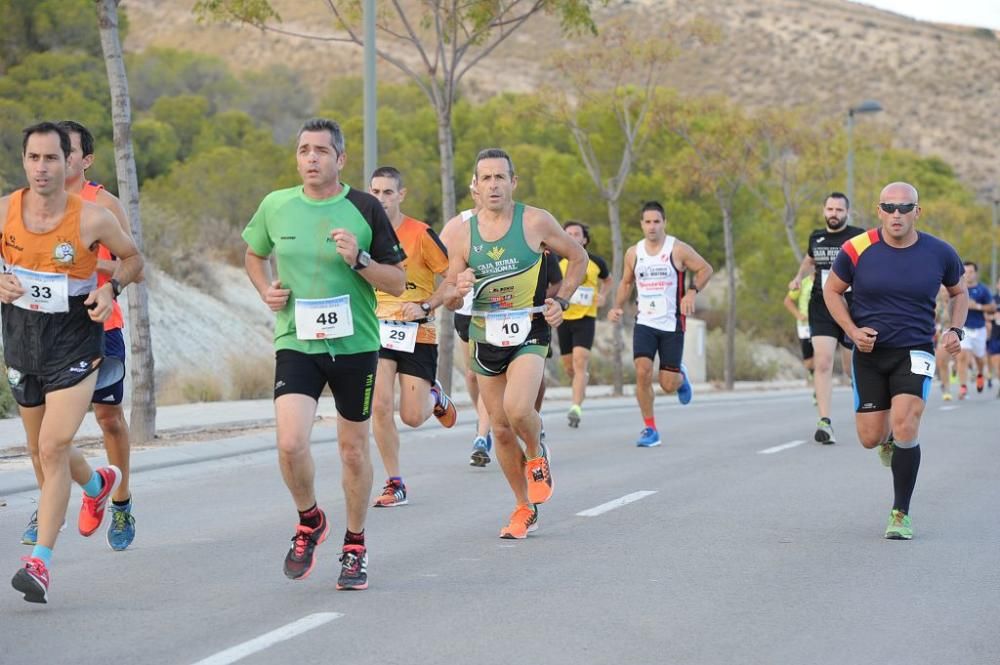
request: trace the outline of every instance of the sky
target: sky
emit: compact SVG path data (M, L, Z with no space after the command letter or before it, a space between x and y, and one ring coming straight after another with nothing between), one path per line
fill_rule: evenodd
M887 10L903 15L923 20L979 27L988 27L1000 31L1000 0L855 0L853 1Z

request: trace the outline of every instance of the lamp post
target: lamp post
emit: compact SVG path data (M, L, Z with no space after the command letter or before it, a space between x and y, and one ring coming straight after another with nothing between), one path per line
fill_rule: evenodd
M872 100L866 100L859 105L849 108L847 120L847 142L848 146L847 157L847 176L846 193L851 204L854 204L854 169L853 132L854 118L855 114L872 113L880 112L884 109L879 102Z
M377 124L376 101L376 23L375 0L364 0L363 9L363 128L364 154L364 166L365 172L362 177L365 191L372 173L377 167Z

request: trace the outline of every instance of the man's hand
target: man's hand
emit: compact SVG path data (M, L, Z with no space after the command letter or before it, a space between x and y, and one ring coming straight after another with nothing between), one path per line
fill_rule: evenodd
M623 315L623 308L611 308L607 314L607 320L616 323L620 321Z
M546 306L544 313L544 317L547 323L553 327L557 327L563 322L563 312L562 305L552 298L546 298L544 302Z
M858 351L867 353L872 351L876 341L877 331L868 327L856 328L850 336Z
M789 282L788 286L788 290L793 291L799 290L801 287L801 278L797 275L794 279Z
M796 316L797 320L802 323L808 323L808 316L802 312L798 312Z
M110 282L90 292L84 302L84 304L88 309L88 314L92 321L103 323L109 318L113 310L114 295Z
M961 349L961 345L957 333L950 329L945 331L941 338L940 344L953 358L958 356Z
M419 303L411 302L406 302L400 307L399 314L402 321L414 321L427 318L431 315L424 312Z
M464 298L474 287L476 279L474 270L472 268L468 268L458 274L456 281L456 288L458 295Z
M0 301L7 305L24 295L25 291L16 276L12 274L2 274L0 277Z
M271 311L277 312L283 309L286 305L290 296L290 290L281 288L280 280L273 280L262 295L262 298Z
M687 316L693 315L695 312L696 297L697 293L696 291L688 291L681 300L681 311L682 315Z
M338 253L349 267L354 267L357 263L359 251L356 236L352 233L344 229L335 229L330 232L330 237L336 244L336 248Z

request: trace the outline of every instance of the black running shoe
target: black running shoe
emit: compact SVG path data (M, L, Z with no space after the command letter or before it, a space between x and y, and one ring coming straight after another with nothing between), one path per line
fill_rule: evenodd
M309 575L315 564L315 547L324 542L329 532L329 525L324 512L320 509L321 523L316 529L300 524L296 525L296 532L292 539L293 545L289 550L284 561L284 573L286 577L295 580L305 579Z
M341 590L363 590L368 588L367 565L367 552L365 547L361 545L344 545L340 559L342 566L336 589Z

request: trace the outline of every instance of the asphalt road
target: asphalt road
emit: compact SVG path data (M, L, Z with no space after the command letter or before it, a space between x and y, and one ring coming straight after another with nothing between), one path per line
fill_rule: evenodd
M566 428L561 402L544 409L555 484L554 497L540 509L540 528L523 542L497 538L514 502L495 462L483 470L467 466L471 425L444 430L434 423L403 435L403 466L411 503L400 508L371 510L367 527L371 589L363 592L335 592L339 538L344 525L336 447L329 429L316 430L317 492L335 527L307 581L289 582L280 570L295 524L294 508L280 478L272 450L137 472L133 480L138 537L128 552L114 553L106 545L102 531L88 540L74 532L79 490L71 498L70 525L56 546L49 605L28 605L12 588L0 594L0 664L108 664L157 665L285 664L633 664L1000 664L1000 530L996 509L1000 495L1000 400L983 395L945 405L932 396L921 434L923 460L912 508L914 541L885 541L882 536L892 499L891 473L855 441L848 391L836 392L834 424L841 443L825 447L811 441L816 415L806 392L704 396L685 408L660 395L656 411L664 446L640 450L633 445L642 423L632 399L589 402L579 431ZM18 543L35 493L10 494L0 512L0 558L11 575L30 549ZM0 488L16 471L0 468ZM384 473L376 460L376 492Z

